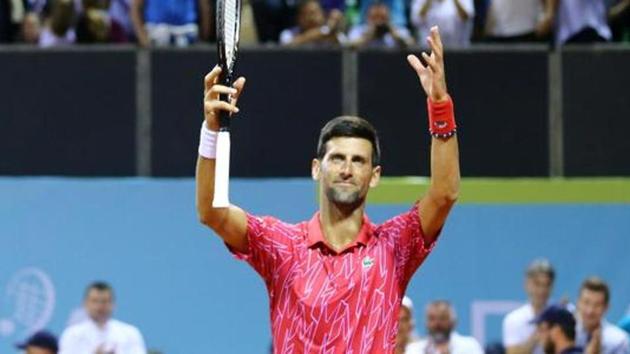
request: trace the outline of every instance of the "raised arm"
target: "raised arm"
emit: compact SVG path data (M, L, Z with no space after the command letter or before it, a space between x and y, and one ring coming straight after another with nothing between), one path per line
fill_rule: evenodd
M227 208L212 208L212 202L214 194L215 159L198 156L196 171L196 205L199 218L202 223L212 229L229 245L236 250L245 253L249 249L246 235L247 227L247 217L243 210L233 205ZM226 111L233 114L239 111L236 104L245 84L245 80L242 76L234 82L233 87L226 87L217 83L221 70L217 65L205 78L204 83L205 87L204 104L205 128L216 133L219 129L219 111ZM228 94L233 97L230 103L219 101L219 94Z
M144 9L144 0L133 0L132 5L130 11L130 15L135 33L137 39L140 46L145 47L149 47L150 43L149 37L146 30L143 13Z
M446 138L432 138L431 151L431 179L430 186L426 194L419 202L419 210L424 236L428 242L433 241L443 226L447 217L459 194L460 174L457 136L453 135ZM445 76L443 56L443 47L437 27L432 27L430 36L427 41L431 50L431 55L422 52L423 59L427 63L426 67L415 55L409 55L407 59L416 72L420 80L421 84L431 103L438 105L446 105L450 99L447 90Z

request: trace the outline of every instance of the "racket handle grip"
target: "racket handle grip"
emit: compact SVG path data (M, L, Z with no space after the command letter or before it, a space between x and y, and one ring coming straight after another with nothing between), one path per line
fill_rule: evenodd
M217 152L215 166L215 175L214 196L212 204L213 208L224 208L229 207L229 180L230 158L230 150L231 146L230 139L230 135L229 131L219 131L217 139Z

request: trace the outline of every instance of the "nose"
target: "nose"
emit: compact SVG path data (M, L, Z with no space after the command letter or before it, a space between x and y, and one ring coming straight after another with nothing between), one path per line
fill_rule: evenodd
M352 165L351 161L345 161L341 169L341 175L343 178L347 178L351 177L353 173L352 170Z

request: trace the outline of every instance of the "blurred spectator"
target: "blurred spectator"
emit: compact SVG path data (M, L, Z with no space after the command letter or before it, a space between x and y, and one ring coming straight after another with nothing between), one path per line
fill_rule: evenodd
M404 48L414 43L413 40L407 28L399 26L394 23L390 20L390 12L388 7L385 3L379 2L374 2L370 7L368 11L367 23L354 26L350 31L349 36L349 40L354 48L373 47Z
M477 340L472 337L461 335L455 331L456 321L457 317L454 309L448 301L438 300L428 304L426 308L426 320L427 338L420 341L406 352L408 354L483 354L483 350Z
M91 8L85 10L78 20L76 32L77 34L77 43L121 43L127 41L124 31L118 23L112 20L107 11L99 9Z
M576 322L572 313L562 306L556 305L552 305L545 309L535 320L538 330L539 343L544 349L545 353L552 354L576 354L583 353L583 349L575 346L575 330Z
M613 40L617 41L630 42L630 0L615 0L610 8L608 12L608 19L613 35Z
M22 0L0 0L0 43L7 42L13 42L16 38L18 33L19 27L23 20L25 11Z
M180 47L184 47L197 42L199 38L206 40L210 33L210 0L133 0L131 11L131 18L134 25L136 38L141 46L146 47L153 45L161 46L174 45Z
M76 34L73 27L75 15L75 6L71 0L50 0L50 14L44 21L44 26L39 38L39 47L50 47L68 45L75 43L76 39Z
M607 23L607 15L604 0L574 0L568 1L559 1L556 31L556 44L561 45L573 43L591 43L609 41L612 36L610 29Z
M119 24L128 40L135 40L135 34L133 24L130 15L132 3L133 0L111 0L109 8L109 14L112 20Z
M24 20L22 24L22 34L21 39L24 43L31 44L38 44L41 30L41 23L39 15L33 12L30 12L25 15Z
M558 0L491 0L488 5L488 0L483 0L486 2L487 8L485 15L484 32L484 39L488 41L499 42L529 42L549 39L552 33Z
M595 277L589 277L581 285L577 306L577 330L576 343L585 348L585 353L590 354L630 354L630 346L628 336L625 332L618 327L606 321L604 316L608 308L610 297L610 291L608 286L602 279Z
M414 329L415 327L415 322L413 318L413 301L408 297L404 295L401 305L399 315L398 332L396 338L396 345L395 354L403 354L412 353L413 347L417 345L419 339L415 333Z
M142 336L137 328L129 324L111 318L114 305L114 295L113 290L109 284L102 282L96 282L89 285L84 295L84 307L90 319L67 328L62 334L60 342L60 354L112 353L121 354L146 354L146 350Z
M25 354L58 354L58 347L57 338L52 334L46 331L38 331L33 334L25 341L15 346L19 349L23 350Z
M407 21L408 15L408 4L411 2L407 0L358 0L360 8L360 16L359 23L364 24L369 23L370 9L376 4L383 4L387 7L393 24L399 27L407 27L408 23Z
M299 4L297 14L297 26L284 30L280 35L280 43L283 45L290 45L295 46L312 44L317 45L338 45L345 42L345 37L341 30L343 18L343 14L337 10L332 10L327 20L325 19L323 10L318 0L305 0Z
M515 354L528 353L543 354L542 348L538 343L536 336L536 325L531 321L546 308L552 289L555 277L555 272L549 261L545 259L535 259L528 267L526 271L525 288L528 298L528 302L524 305L509 313L503 320L503 343L507 354Z
M254 16L254 21L256 25L256 30L260 42L264 43L273 42L277 42L281 32L285 29L296 25L295 20L297 16L297 7L299 7L297 0L252 0L251 4Z
M413 0L411 11L411 21L417 31L417 39L420 44L424 44L426 40L430 35L430 27L437 25L444 45L450 48L465 47L469 45L471 40L473 24L474 8L473 0Z

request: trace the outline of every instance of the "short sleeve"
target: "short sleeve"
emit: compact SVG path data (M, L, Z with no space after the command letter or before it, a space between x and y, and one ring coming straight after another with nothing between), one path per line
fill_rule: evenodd
M293 235L288 225L273 217L260 217L247 214L247 229L248 249L247 253L237 251L226 245L236 258L245 261L260 274L267 283L281 264L291 257L292 243Z
M380 232L393 241L396 265L396 272L399 277L399 284L402 290L404 290L415 272L431 252L436 242L437 237L430 243L426 243L422 232L421 223L418 211L418 204L416 203L410 210L387 221L380 226Z
M502 334L503 344L505 347L509 347L522 344L527 338L523 332L523 329L518 320L515 312L510 313L504 318L502 326Z

